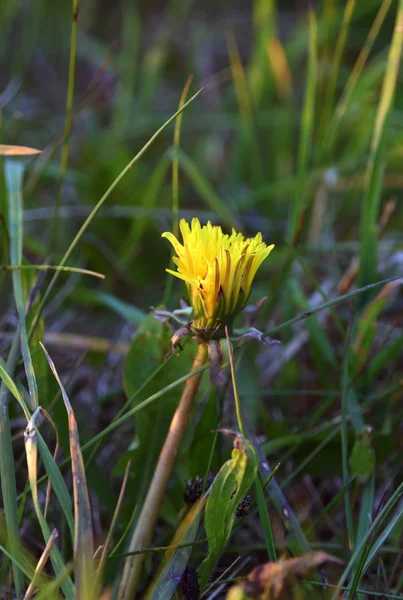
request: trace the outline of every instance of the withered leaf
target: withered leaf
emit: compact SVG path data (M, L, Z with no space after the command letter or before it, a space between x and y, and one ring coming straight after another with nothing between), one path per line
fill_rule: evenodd
M283 559L276 562L269 562L259 566L252 570L247 577L243 579L245 593L248 597L264 600L269 598L277 599L287 587L291 587L299 580L307 575L314 569L330 564L343 564L343 561L322 551L303 554L303 556L289 559Z

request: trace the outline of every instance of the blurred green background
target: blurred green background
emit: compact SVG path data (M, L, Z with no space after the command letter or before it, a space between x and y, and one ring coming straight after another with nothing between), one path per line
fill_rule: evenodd
M66 173L59 169L66 113L72 21L72 3L38 1L34 4L5 0L1 9L1 67L2 143L29 145L45 150L26 180L25 201L26 249L33 261L45 260L50 251L63 252L94 204L153 132L175 111L188 76L193 75L192 91L206 85L203 94L186 110L183 118L179 161L181 214L213 219L228 228L235 224L249 234L261 230L266 241L278 244L276 252L265 268L265 295L279 290L272 285L274 262L279 262L288 242L297 235L300 255L308 258L312 269L332 268L339 274L357 248L363 196L363 180L395 16L395 2L355 2L338 65L334 54L341 34L346 3L329 0L311 5L316 11L316 64L309 80L309 3L267 1L206 3L179 1L153 3L129 1L81 3L79 7L71 132ZM76 263L108 274L104 288L144 309L160 301L165 287L164 267L168 258L168 246L159 239L159 233L172 227L171 170L173 131L170 126L125 177L85 235L75 256ZM398 85L396 104L390 118L386 178L382 196L385 201L401 190L401 93ZM340 122L334 124L334 111L381 7L385 6L382 22ZM301 112L311 84L312 114ZM401 226L401 209L393 218L394 241ZM94 282L81 281L71 297L75 298ZM61 223L52 219L57 204Z

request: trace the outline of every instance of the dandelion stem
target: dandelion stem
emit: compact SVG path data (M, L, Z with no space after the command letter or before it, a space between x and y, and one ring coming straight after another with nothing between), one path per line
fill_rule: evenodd
M136 525L128 552L135 552L147 548L151 541L161 505L177 454L198 389L202 373L198 373L187 380L178 406L174 415L157 463L149 489ZM119 590L118 600L132 600L135 596L135 592L141 571L145 553L127 557L124 568L123 575ZM191 372L197 371L205 363L207 356L207 344L201 343L194 361Z

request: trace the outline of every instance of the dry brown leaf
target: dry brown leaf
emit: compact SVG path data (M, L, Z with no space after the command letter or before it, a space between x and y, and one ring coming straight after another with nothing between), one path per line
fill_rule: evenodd
M40 153L43 151L36 149L32 148L23 146L19 146L9 145L0 144L0 155L12 157L19 157L35 155Z
M243 579L245 593L252 598L264 600L268 598L278 599L286 587L291 587L300 579L306 576L310 571L328 564L343 564L343 561L322 551L318 551L305 554L299 557L288 559L279 560L278 562L269 562L259 566L252 570L247 577Z

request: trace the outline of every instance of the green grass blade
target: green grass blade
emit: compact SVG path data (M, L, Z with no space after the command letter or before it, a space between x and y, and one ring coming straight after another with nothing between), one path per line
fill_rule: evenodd
M93 559L94 555L94 548L92 522L90 505L83 459L80 444L77 424L72 406L52 360L43 345L41 344L51 369L60 388L68 416L70 453L71 458L74 498L74 559L75 581L77 597L90 600L94 597L92 592L95 572Z
M347 0L344 11L343 20L340 29L334 53L330 75L326 83L326 91L324 101L324 110L323 108L321 123L322 123L320 139L322 139L328 125L333 105L336 88L337 80L339 74L341 61L347 37L348 32L356 2L356 0Z
M275 562L277 558L274 539L263 488L259 476L255 480L254 484L256 495L260 521L264 536L268 556L271 561ZM231 378L233 389L238 427L244 437L246 434L243 422L239 395L236 380L233 356L233 354L229 337L228 328L226 328L226 333L228 350L230 362Z
M23 212L22 197L24 165L23 160L12 158L8 158L5 162L4 170L8 196L10 243L10 258L12 265L19 266L22 262L23 232ZM14 296L17 309L20 328L21 343L21 347L28 384L32 408L35 409L38 405L38 392L37 385L32 363L27 334L25 312L25 303L23 293L21 273L18 269L12 272Z
M312 10L310 13L310 25L309 54L305 96L304 104L301 117L301 134L298 152L297 167L297 178L294 199L289 216L287 241L292 244L298 231L300 219L303 213L306 194L306 188L307 172L311 151L314 126L315 102L315 92L318 66L317 45L317 24L315 15Z
M366 191L362 206L360 229L360 265L359 282L361 286L372 283L376 277L377 265L377 250L378 246L377 225L385 163L386 136L389 118L393 104L403 42L403 0L399 0L394 32L389 52L384 80L371 142L370 156L368 161L366 175Z
M178 117L175 123L174 132L172 166L172 183L171 187L172 191L172 231L175 237L179 239L179 161L180 141L183 112ZM167 278L165 292L163 298L162 304L167 306L168 304L173 285L173 278ZM184 104L193 78L193 76L190 76L185 85L181 95L178 108L180 109ZM171 260L175 253L172 250L170 260Z
M52 532L41 510L38 493L37 464L37 444L36 421L38 413L36 410L28 424L26 430L24 437L29 479L32 497L36 515L46 544L51 537ZM50 556L53 567L57 576L61 575L65 570L65 565L58 547L55 545L51 548ZM74 600L75 596L74 586L70 578L64 580L61 586L68 600Z
M357 289L336 298L311 309L304 313L288 320L281 324L272 328L263 334L263 338L270 336L285 328L298 322L334 305L360 294L362 294L368 291L386 283L398 279L396 276L392 278L386 279Z
M55 210L52 227L52 247L54 246L58 233L62 186L67 172L69 153L69 144L73 120L73 104L74 98L75 76L76 60L77 40L79 5L78 0L72 0L72 20L69 63L68 82L67 91L65 124L64 129L62 151L60 169L60 173L56 198Z
M341 402L341 442L342 462L343 484L345 488L344 501L345 499L345 513L349 548L353 550L354 540L353 521L350 490L348 484L350 479L348 465L348 458L349 454L348 445L348 404L349 382L349 361L351 337L351 327L346 343L343 370L342 379Z
M358 81L367 61L374 43L379 33L381 27L388 12L393 0L384 0L379 9L378 13L370 30L356 62L350 74L346 85L332 117L326 134L325 147L325 153L330 152L335 141L342 120L348 109L353 93L357 86Z
M52 270L66 272L71 273L75 273L87 275L101 279L105 279L105 275L97 272L85 269L73 267L65 266L64 267L49 265L2 265L0 268L6 271L22 271L26 270L31 271L31 270L46 271Z
M224 201L220 198L195 162L185 153L181 150L177 150L177 155L179 160L180 168L184 171L191 181L195 189L204 200L209 208L217 214L217 217L230 227L240 226L237 217Z
M2 389L1 393L0 416L0 470L3 507L8 539L8 546L13 562L14 583L17 594L21 594L24 583L23 572L18 564L20 557L20 543L18 521L18 515L14 461L9 419L8 404L2 401L7 393Z
M361 576L361 570L366 558L365 550L368 543L378 532L383 523L390 514L401 497L403 493L403 482L397 488L383 508L376 517L368 530L366 535L355 549L347 565L340 578L335 592L331 599L334 600L339 597L339 591L344 584L352 570L356 565L359 560L361 563L361 567L359 566L355 571L355 575L352 583L351 592L355 586L356 587Z
M51 482L54 491L58 499L70 531L72 542L74 539L74 522L72 510L72 501L65 482L62 476L59 468L47 446L45 441L39 431L37 429L37 441L39 452L43 461L45 468Z

